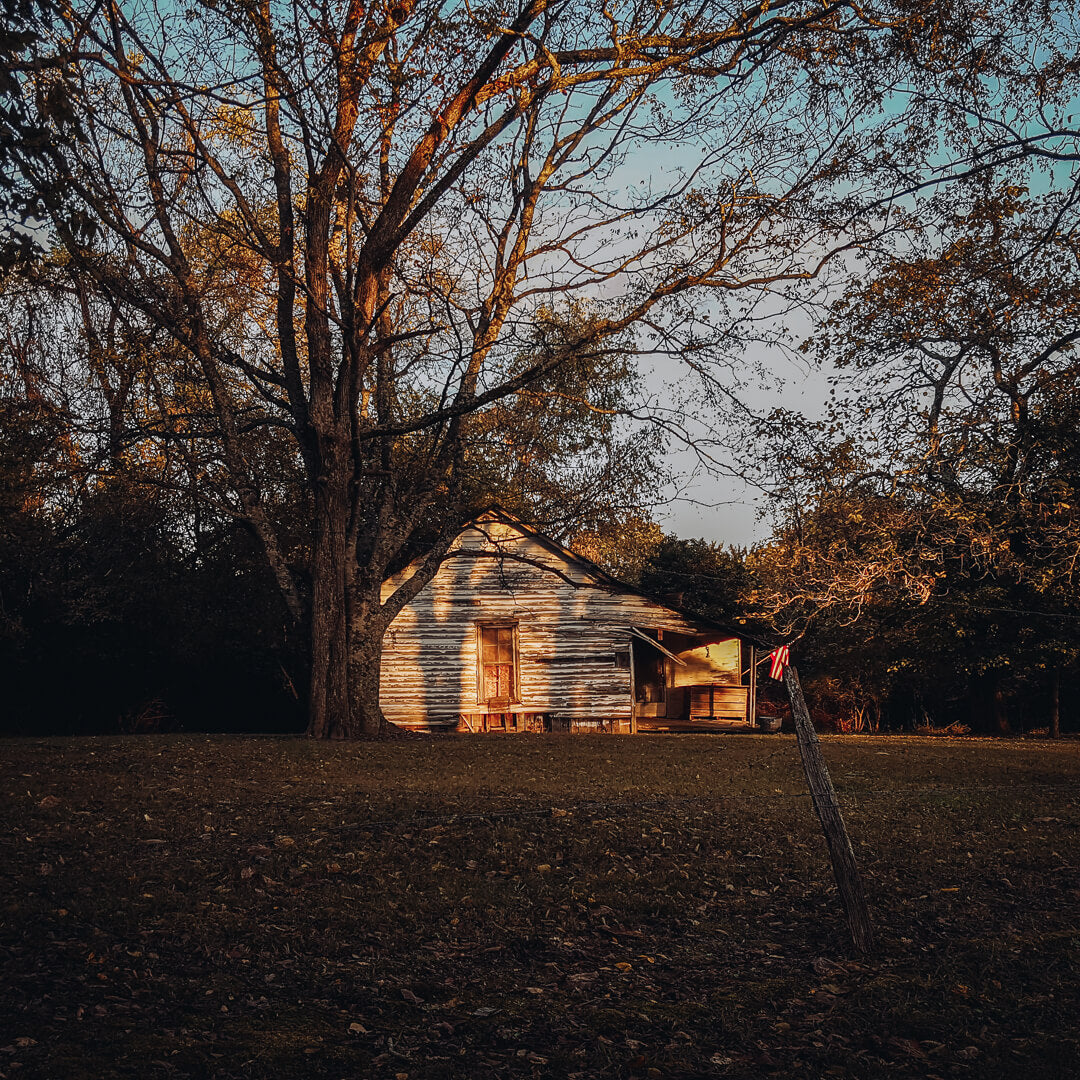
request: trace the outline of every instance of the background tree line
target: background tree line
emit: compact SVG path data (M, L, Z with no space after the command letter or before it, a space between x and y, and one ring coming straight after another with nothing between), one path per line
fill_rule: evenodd
M990 170L951 190L933 228L910 228L902 249L867 256L867 275L830 306L803 349L832 374L833 402L822 420L779 411L758 420L751 432L755 458L745 462L769 493L773 538L747 553L692 545L659 550L649 570L659 584L674 588L683 574L696 607L757 618L785 639L796 640L820 721L844 729L949 728L997 733L1041 729L1057 734L1077 727L1080 644L1080 355L1080 280L1074 154L1062 174L1063 146L1075 146L1075 134L1061 130L1048 177L1034 158L1022 184L1014 161L1008 184ZM702 573L736 584L733 595Z

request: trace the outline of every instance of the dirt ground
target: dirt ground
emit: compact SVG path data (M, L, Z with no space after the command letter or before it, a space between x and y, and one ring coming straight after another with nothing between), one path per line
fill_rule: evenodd
M0 1078L214 1078L659 1077L1072 1077L1080 1066L1080 847L1080 743L837 737L822 740L865 880L879 941L875 956L853 956L793 740L785 735L424 737L392 744L322 745L299 739L177 736L0 742Z

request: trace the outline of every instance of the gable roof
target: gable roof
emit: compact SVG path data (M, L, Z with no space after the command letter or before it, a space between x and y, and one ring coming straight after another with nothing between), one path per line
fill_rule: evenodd
M772 650L777 644L739 627L717 621L660 600L638 588L616 578L602 569L599 565L533 528L502 507L495 504L463 525L459 535L486 522L498 522L512 526L556 556L576 566L605 586L617 592L639 596L671 612L687 622L701 626L703 630L742 639L757 647Z
M645 595L611 575L590 559L575 552L527 524L519 518L498 506L493 506L472 519L463 526L462 531L488 521L512 525L525 535L561 559L576 566L602 583L618 591L623 591Z

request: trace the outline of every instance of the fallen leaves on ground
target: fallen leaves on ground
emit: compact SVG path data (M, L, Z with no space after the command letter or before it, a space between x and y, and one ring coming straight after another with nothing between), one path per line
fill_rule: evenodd
M797 748L784 737L438 739L340 747L293 740L168 737L6 742L0 814L0 1020L0 1077L328 1077L613 1077L782 1076L1045 1078L1068 1075L1079 1052L1075 1030L1080 901L1075 861L1080 746L901 740L824 739L881 939L876 957L852 957L814 814L801 792Z

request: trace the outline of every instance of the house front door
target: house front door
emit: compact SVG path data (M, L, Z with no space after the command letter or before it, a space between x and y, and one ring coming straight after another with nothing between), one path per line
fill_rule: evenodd
M489 730L493 728L512 729L516 727L516 715L512 710L513 704L518 700L517 687L516 629L513 624L483 625L479 627L479 703L488 707L484 726Z

